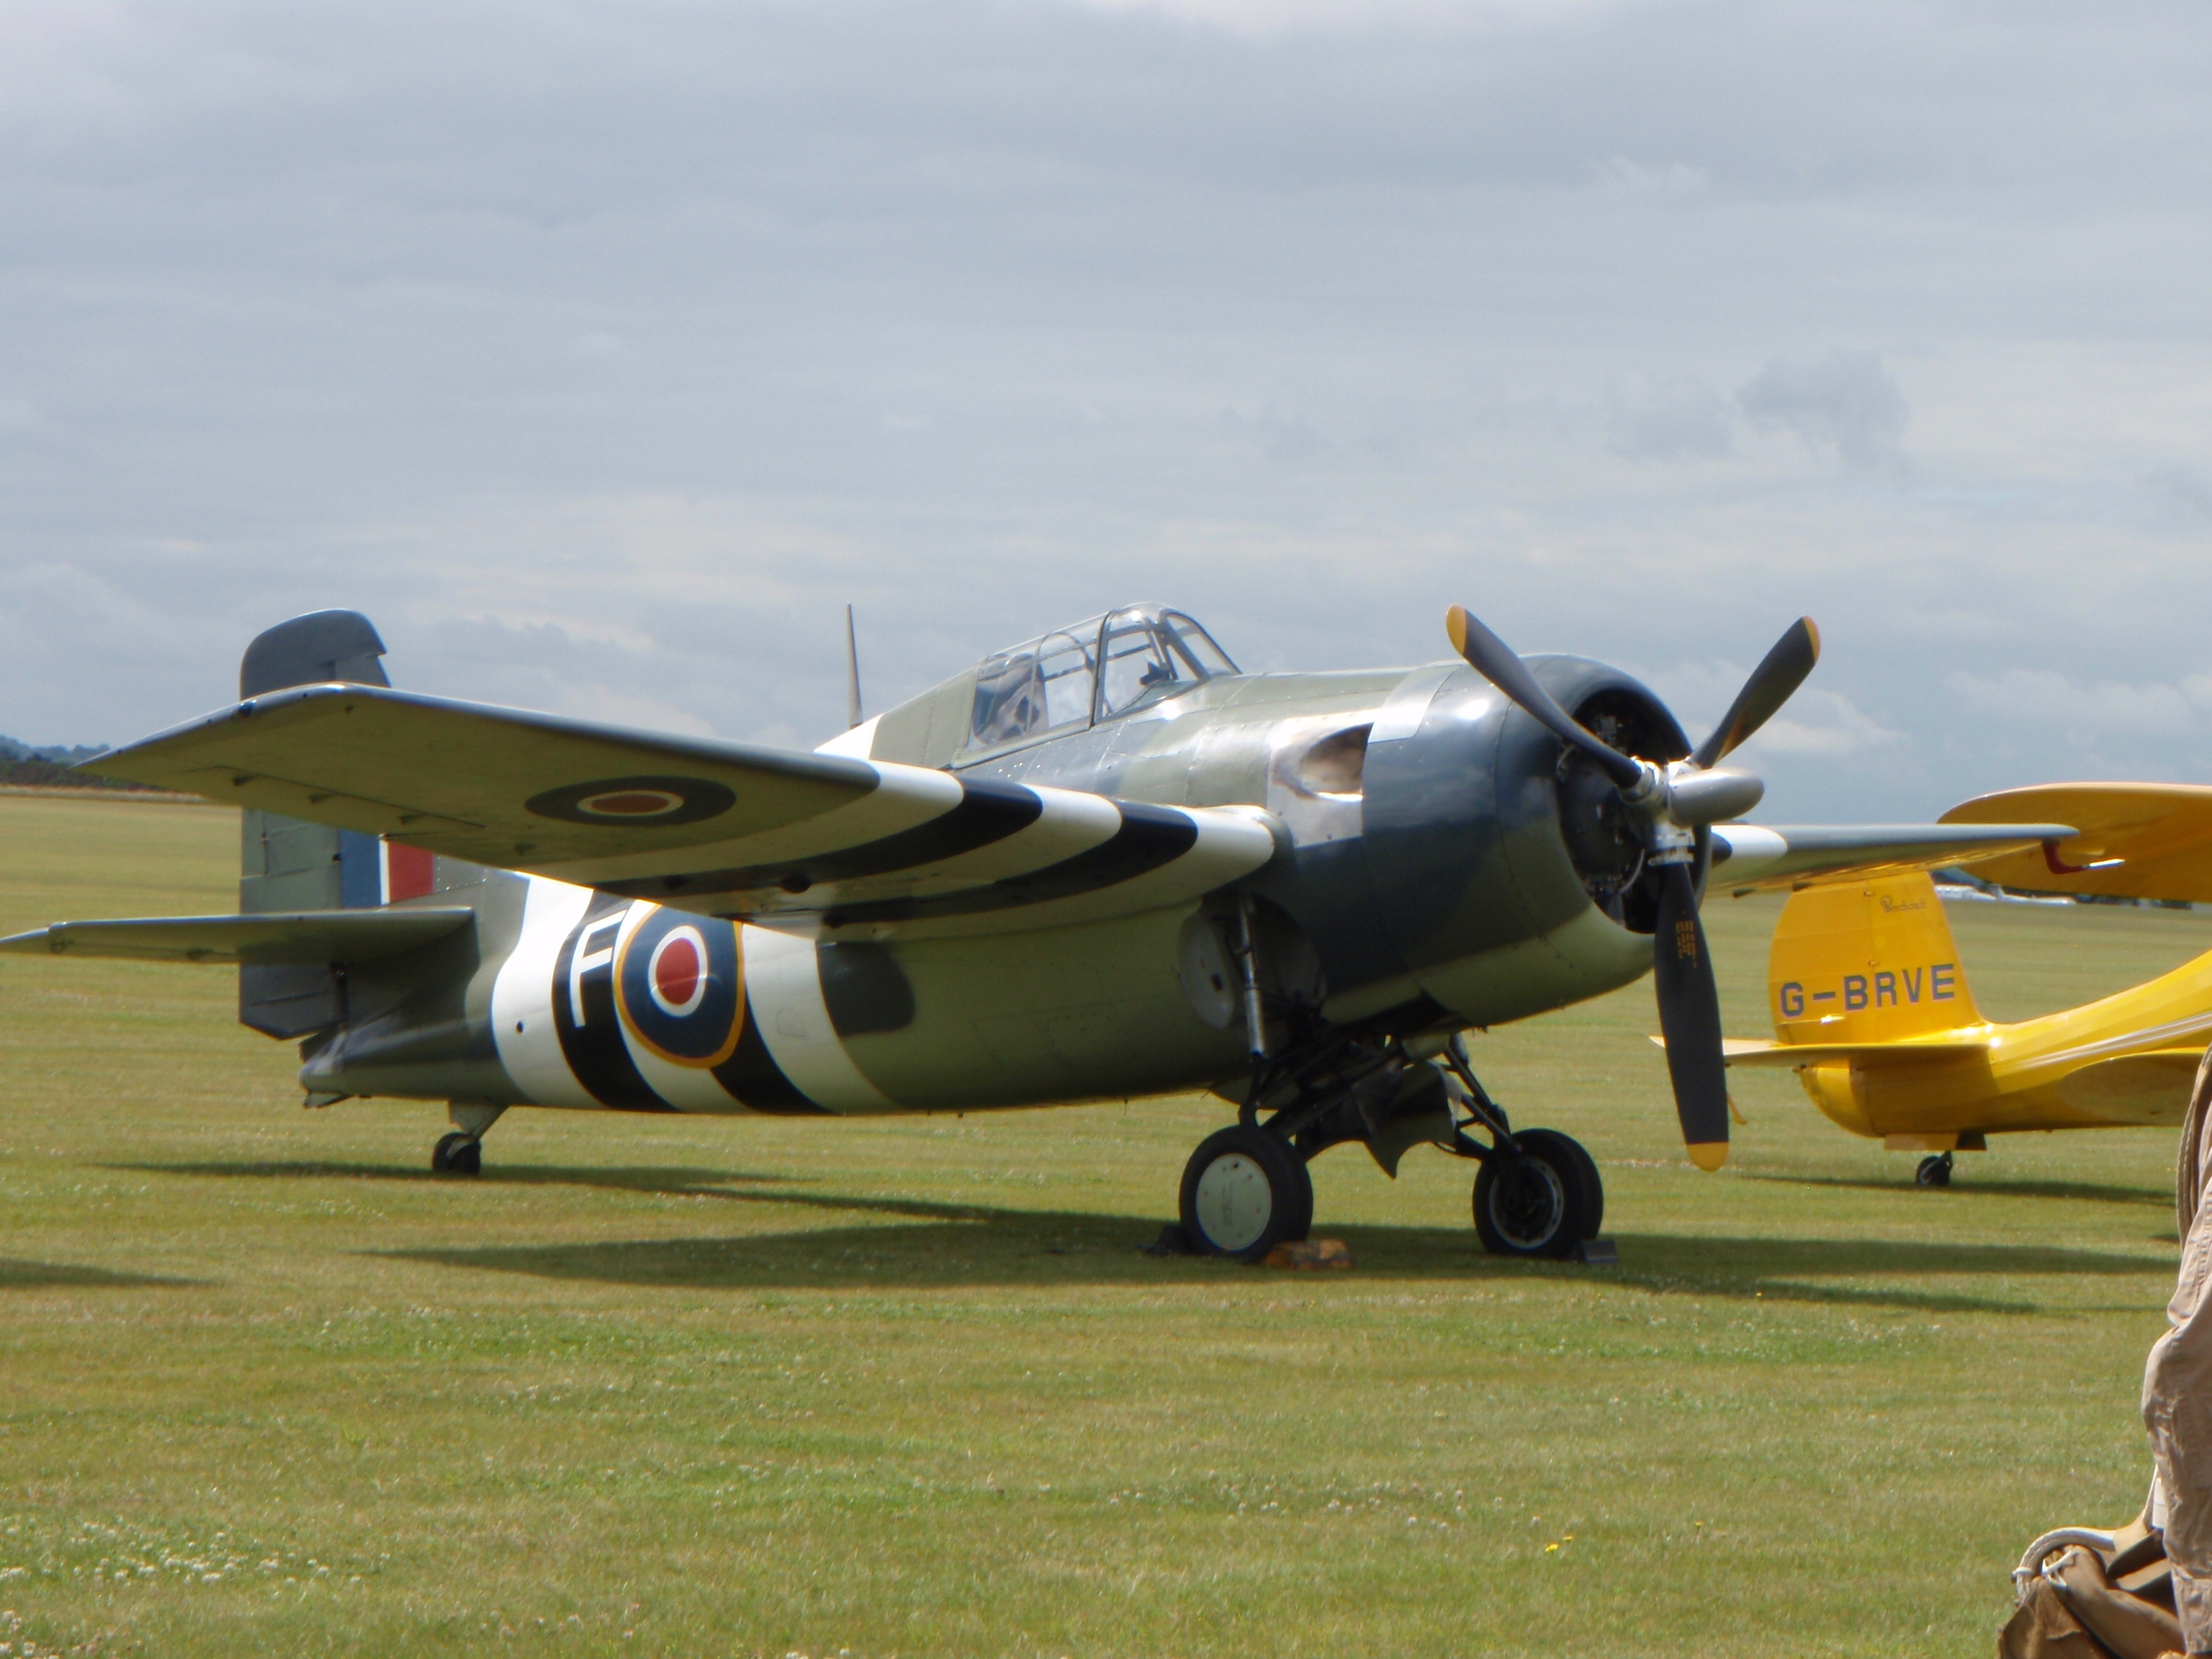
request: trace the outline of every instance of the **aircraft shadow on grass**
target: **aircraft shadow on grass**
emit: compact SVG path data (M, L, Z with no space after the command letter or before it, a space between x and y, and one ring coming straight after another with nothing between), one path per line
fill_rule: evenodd
M15 1290L71 1289L186 1288L203 1285L206 1281L184 1278L119 1272L85 1265L0 1258L0 1292Z
M501 1164L467 1180L471 1187L578 1185L672 1195L711 1195L716 1189L734 1184L766 1185L803 1179L781 1174L680 1166L604 1166L573 1167ZM343 1162L325 1159L110 1164L100 1167L131 1173L234 1178L368 1180L440 1188L453 1184L454 1177L438 1175L420 1165Z
M605 1190L880 1218L857 1224L680 1237L383 1250L379 1257L569 1281L708 1290L1086 1285L1156 1285L1254 1273L1230 1262L1142 1255L1162 1225L1160 1217L1018 1209L814 1190L805 1178L689 1167L505 1166L475 1177L469 1188L580 1186ZM1481 1253L1471 1228L1348 1225L1325 1230L1346 1242L1358 1264L1352 1273L1269 1274L1277 1281L1582 1278L1654 1294L1882 1306L1924 1311L2040 1312L2033 1293L1990 1295L1904 1280L2172 1274L2171 1257L2042 1246L1888 1239L1617 1234L1622 1261L1617 1268L1502 1260ZM446 1186L452 1179L392 1164L268 1162L131 1164L136 1172L253 1179L371 1179Z
M1929 1198L1932 1203L1956 1203L1982 1196L2059 1199L2154 1207L2171 1212L2174 1200L2171 1188L2152 1188L2078 1182L1998 1179L1976 1180L1962 1178L1954 1186ZM1917 1191L1909 1177L1892 1180L1831 1176L1803 1176L1742 1172L1738 1179L1800 1186L1911 1194ZM1965 1166L1970 1176L1972 1166Z
M872 1198L800 1191L750 1191L739 1188L805 1183L807 1177L685 1167L616 1166L612 1167L506 1166L467 1179L469 1188L576 1186L656 1196L714 1200L750 1204L780 1204L963 1222L992 1219L1002 1212L975 1206L900 1198ZM104 1167L136 1172L234 1178L365 1179L443 1188L455 1185L454 1178L410 1167L361 1164L265 1161L118 1164Z
M978 1211L961 1218L738 1236L395 1250L379 1254L448 1267L621 1285L715 1289L838 1288L1188 1282L1254 1271L1220 1261L1146 1258L1135 1247L1159 1226L1155 1218L1067 1212ZM2162 1259L2062 1249L1846 1240L1627 1235L1618 1237L1623 1264L1615 1269L1503 1261L1482 1255L1470 1234L1446 1228L1355 1226L1328 1230L1346 1241L1358 1265L1346 1279L1505 1279L1530 1277L1584 1278L1656 1294L1889 1306L1929 1311L2037 1312L2031 1298L1984 1296L1866 1280L2004 1275L2167 1275L2173 1267ZM1300 1283L1339 1277L1318 1273L1295 1275Z

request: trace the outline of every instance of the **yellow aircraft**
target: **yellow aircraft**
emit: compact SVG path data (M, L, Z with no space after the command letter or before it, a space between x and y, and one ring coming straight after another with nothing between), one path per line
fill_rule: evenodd
M1791 1067L1820 1110L1843 1127L1898 1150L1925 1152L1917 1176L1922 1186L1948 1186L1954 1152L1984 1150L1990 1133L2180 1123L2212 1030L2212 951L2155 979L2094 1003L2014 1024L1991 1023L1978 1011L1931 877L1917 872L1810 885L1793 895L1778 921L1770 952L1768 994L1778 1040L1725 1043L1730 1066ZM2212 902L2212 788L2173 785L2065 784L2010 791L1969 800L1944 815L1943 823L2039 822L2076 826L2075 836L1967 866L1972 874L2001 885L2055 893Z

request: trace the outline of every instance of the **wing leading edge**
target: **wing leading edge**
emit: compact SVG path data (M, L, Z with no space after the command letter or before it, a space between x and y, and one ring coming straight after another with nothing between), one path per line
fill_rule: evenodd
M526 871L675 907L787 928L896 927L905 932L978 933L1133 914L1195 896L1261 867L1275 854L1275 831L1256 809L1163 807L880 762L654 734L364 685L329 684L272 693L98 758L99 772L363 832L480 864Z
M1894 874L2020 852L2074 836L2075 830L2063 823L2006 822L1969 824L1775 827L1728 823L1714 827L1711 889L1740 896L1755 891L1787 890L1827 879Z

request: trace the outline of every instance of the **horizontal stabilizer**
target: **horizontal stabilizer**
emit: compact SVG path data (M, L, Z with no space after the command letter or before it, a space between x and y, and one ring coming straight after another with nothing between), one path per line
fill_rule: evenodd
M1771 827L1740 823L1717 824L1712 832L1711 889L1737 894L1793 888L1827 878L1899 873L2039 848L2045 842L2070 836L2075 831L2065 823L2021 822L2015 818L2005 822L1969 824Z
M1972 799L1942 814L1942 822L1963 825L2045 817L2077 826L2074 836L2047 839L2030 848L1965 863L1974 875L2000 885L2032 891L2167 901L2212 902L2212 787L2178 784L2069 783L2027 787Z
M428 908L69 921L0 939L0 951L155 961L272 965L364 962L398 954L452 933L467 924L474 913L466 907Z
M1726 1039L1723 1043L1724 1057L1730 1066L1794 1068L1809 1065L1846 1061L1863 1065L1906 1065L1959 1059L1987 1052L1987 1039L1952 1037L1939 1040L1821 1043L1816 1042L1784 1043L1760 1040Z
M1730 1066L1817 1066L1838 1059L1879 1066L1907 1066L1930 1060L1957 1060L1990 1051L1987 1037L1943 1037L1935 1042L1766 1042L1759 1037L1723 1037L1720 1051ZM1667 1037L1651 1037L1664 1049Z

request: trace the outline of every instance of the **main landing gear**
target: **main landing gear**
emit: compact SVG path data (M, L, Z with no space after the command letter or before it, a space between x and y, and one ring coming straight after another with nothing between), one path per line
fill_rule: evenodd
M1198 1253L1258 1261L1279 1243L1303 1240L1309 1235L1314 1194L1304 1156L1270 1129L1241 1123L1220 1130L1202 1142L1186 1166L1181 1188L1179 1211L1185 1237Z
M1194 1253L1257 1261L1279 1243L1304 1240L1311 1228L1313 1196L1307 1161L1340 1141L1359 1141L1393 1177L1403 1152L1425 1141L1480 1164L1473 1193L1474 1220L1483 1249L1497 1255L1562 1258L1598 1235L1603 1218L1604 1191L1595 1162L1578 1143L1555 1130L1515 1130L1471 1072L1458 1037L1424 1058L1398 1037L1336 1029L1261 1066L1237 1123L1208 1137L1191 1156L1182 1181L1179 1211L1183 1242Z
M480 1174L482 1164L481 1137L506 1110L503 1105L454 1103L449 1105L449 1118L456 1128L441 1138L434 1146L430 1165L433 1174L472 1176Z
M1595 1162L1582 1145L1556 1130L1523 1130L1510 1139L1518 1157L1486 1158L1477 1176L1473 1194L1474 1223L1485 1249L1492 1255L1561 1257L1598 1234L1602 1221L1603 1190Z

